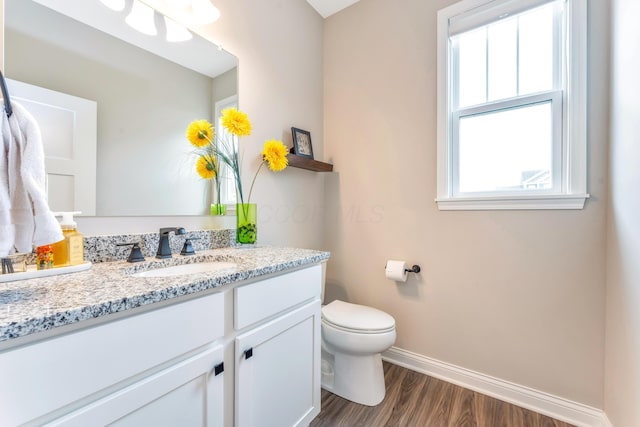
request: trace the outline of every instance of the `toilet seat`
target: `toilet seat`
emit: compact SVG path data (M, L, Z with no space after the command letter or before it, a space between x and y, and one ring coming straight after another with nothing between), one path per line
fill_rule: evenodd
M395 321L393 317L383 311L370 307L349 303L342 301L336 300L322 308L322 321L336 329L348 332L364 334L375 334L389 332L395 330Z

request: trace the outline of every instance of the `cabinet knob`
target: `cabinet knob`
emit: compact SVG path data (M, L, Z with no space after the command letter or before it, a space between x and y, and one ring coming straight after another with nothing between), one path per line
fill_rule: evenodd
M220 374L224 372L224 363L222 362L219 364L214 366L214 376L218 376Z
M245 360L246 359L248 359L252 357L253 355L253 350L254 349L250 348L244 351Z

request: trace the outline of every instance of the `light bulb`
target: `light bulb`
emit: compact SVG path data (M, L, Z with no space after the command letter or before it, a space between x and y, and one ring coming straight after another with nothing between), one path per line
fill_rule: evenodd
M191 4L191 0L164 0L165 2L171 6L182 9L187 7Z
M133 28L142 33L153 36L157 35L157 30L155 26L154 19L155 10L137 0L133 0L132 8L130 14L125 18L125 22Z
M192 38L191 32L184 27L173 20L165 16L164 18L166 27L166 40L170 42L179 42L189 40Z
M120 11L124 10L125 6L125 0L100 0L105 6L115 11Z
M192 6L194 19L197 23L202 25L211 23L215 21L220 17L220 13L218 9L208 0L192 0L191 4Z

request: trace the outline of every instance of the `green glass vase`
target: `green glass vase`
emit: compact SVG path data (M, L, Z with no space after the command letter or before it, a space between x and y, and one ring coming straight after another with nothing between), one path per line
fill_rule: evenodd
M237 243L244 244L252 244L256 242L257 234L257 205L253 203L245 204L236 204L236 215L237 219L236 238Z
M210 209L210 215L215 216L219 216L226 215L226 205L224 204L211 204Z

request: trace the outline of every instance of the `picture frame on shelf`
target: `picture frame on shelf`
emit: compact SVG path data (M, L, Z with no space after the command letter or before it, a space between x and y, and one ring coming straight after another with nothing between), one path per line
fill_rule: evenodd
M293 127L292 126L293 148L293 154L311 159L313 159L313 152L310 132L308 131Z

